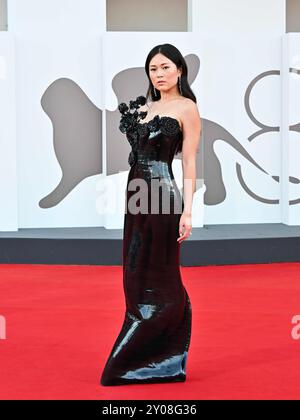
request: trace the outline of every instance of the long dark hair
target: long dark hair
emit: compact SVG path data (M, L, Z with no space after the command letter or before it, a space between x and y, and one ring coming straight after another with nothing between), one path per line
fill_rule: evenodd
M159 100L161 96L159 90L156 90L156 96L154 91L154 87L151 81L149 73L149 64L151 60L156 54L161 53L173 62L177 67L182 69L181 78L181 86L182 96L189 98L197 104L197 100L189 84L187 79L188 71L187 65L185 59L177 48L171 44L166 43L166 44L157 45L150 51L146 59L145 66L145 70L149 80L149 84L146 96L147 99L151 98L151 101L155 101ZM177 81L178 91L179 89L179 85Z

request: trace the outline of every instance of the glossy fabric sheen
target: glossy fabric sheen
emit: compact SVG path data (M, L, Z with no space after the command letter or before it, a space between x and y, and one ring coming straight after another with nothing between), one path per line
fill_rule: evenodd
M183 206L183 201L176 184L171 166L177 143L182 141L182 132L178 123L178 129L167 135L165 131L146 132L139 137L136 159L129 172L126 193L126 209L124 217L123 256L123 281L126 309L122 328L114 344L101 376L101 385L118 385L136 383L150 383L186 381L186 365L191 333L191 306L188 294L182 282L179 265L180 244L176 241L179 235L179 222ZM163 213L162 204L162 194L151 194L150 190L142 192L141 199L148 198L148 210L153 206L159 210L155 213L147 212L130 213L128 205L130 198L137 194L138 188L130 192L129 181L143 179L148 186L152 180L161 181L169 195L170 209L169 213ZM164 119L168 123L168 118L174 120L171 116Z

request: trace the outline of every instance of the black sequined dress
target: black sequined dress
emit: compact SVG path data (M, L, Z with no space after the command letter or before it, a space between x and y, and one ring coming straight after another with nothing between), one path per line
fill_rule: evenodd
M192 310L188 294L182 282L179 265L180 245L177 240L179 236L179 222L183 207L183 199L176 185L171 166L174 155L182 149L182 132L178 120L172 117L156 115L152 120L142 123L148 112L138 111L139 106L145 104L146 100L145 96L140 96L134 101L130 101L129 106L123 103L118 106L122 115L119 128L124 133L131 146L129 158L130 169L127 183L123 238L123 280L126 308L123 325L110 353L103 371L100 382L103 386L137 383L151 383L185 381L187 356L190 343ZM151 189L150 183L156 186Z

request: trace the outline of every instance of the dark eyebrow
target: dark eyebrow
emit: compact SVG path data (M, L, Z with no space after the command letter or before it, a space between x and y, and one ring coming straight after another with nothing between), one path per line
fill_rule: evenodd
M170 64L168 63L162 63L161 65ZM157 67L154 65L150 65L150 67L154 67L152 66Z

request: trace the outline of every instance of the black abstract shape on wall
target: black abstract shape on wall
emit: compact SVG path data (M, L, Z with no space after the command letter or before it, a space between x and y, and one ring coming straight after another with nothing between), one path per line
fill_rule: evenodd
M43 109L50 119L53 126L53 144L56 157L62 171L62 177L56 188L45 197L40 200L39 205L43 208L51 208L59 203L84 179L90 176L96 175L102 172L102 111L93 104L84 92L76 83L64 77L53 82L46 90L41 99L41 104Z

